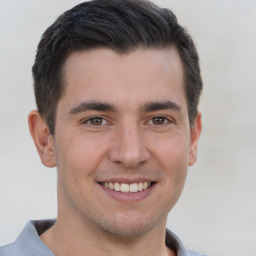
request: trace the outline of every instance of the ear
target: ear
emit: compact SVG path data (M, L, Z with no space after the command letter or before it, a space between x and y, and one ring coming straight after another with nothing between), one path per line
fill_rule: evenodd
M29 127L31 135L33 139L39 155L43 164L48 167L55 167L56 165L55 153L54 144L54 140L53 135L51 135L47 124L45 120L39 113L37 110L34 110L29 113L28 120Z
M191 127L190 134L190 150L189 161L188 165L191 166L196 162L197 158L198 143L202 128L201 116L201 112L198 112L198 113L195 119L193 126Z

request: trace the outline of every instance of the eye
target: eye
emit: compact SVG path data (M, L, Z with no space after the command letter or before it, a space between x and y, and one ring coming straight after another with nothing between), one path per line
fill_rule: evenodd
M151 117L150 123L154 125L164 125L170 123L170 120L165 117L161 116L157 116L152 118Z
M100 117L96 117L98 116L94 117L91 117L83 121L83 123L88 124L92 126L99 126L107 124L107 122L104 118Z
M101 125L103 123L103 119L98 117L94 117L94 118L89 119L90 124L94 125L98 126L96 125Z

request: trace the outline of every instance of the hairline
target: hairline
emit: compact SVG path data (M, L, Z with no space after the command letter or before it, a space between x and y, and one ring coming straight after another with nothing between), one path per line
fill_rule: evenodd
M58 73L60 78L58 82L61 88L59 97L58 98L55 103L54 110L51 114L51 117L53 121L51 134L52 133L53 136L55 132L58 104L61 99L65 95L67 86L68 86L66 82L64 68L65 70L65 65L69 57L74 53L87 52L94 50L101 49L108 49L120 55L127 55L138 50L150 50L148 49L157 50L165 49L170 51L173 49L177 52L181 62L182 66L183 90L184 89L186 104L187 109L187 113L190 127L191 129L195 119L194 117L191 123L190 119L189 104L186 91L187 85L187 81L185 69L185 64L182 59L178 48L174 43L170 43L170 45L158 46L150 46L140 45L129 48L123 51L121 51L114 47L101 45L96 46L86 47L79 49L70 50L67 55L64 59L63 63L60 66ZM47 125L50 126L48 123Z

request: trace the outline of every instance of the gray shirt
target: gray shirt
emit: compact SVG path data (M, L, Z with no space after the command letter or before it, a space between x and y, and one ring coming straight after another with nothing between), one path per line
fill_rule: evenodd
M54 256L53 253L39 237L42 233L48 229L54 224L55 220L41 220L39 221L29 221L21 233L16 240L16 241L10 244L0 247L0 256ZM204 255L187 250L177 236L168 230L167 229L166 236L166 245L170 248L176 250L178 256L206 256Z

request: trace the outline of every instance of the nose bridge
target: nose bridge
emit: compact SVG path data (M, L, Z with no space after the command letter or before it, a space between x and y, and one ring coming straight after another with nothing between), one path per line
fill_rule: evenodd
M146 147L142 132L138 124L134 122L129 121L124 123L118 127L116 132L115 137L112 148L110 153L110 157L112 161L123 165L127 168L134 168L148 160L149 156L149 153Z

